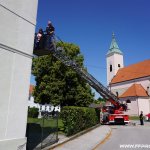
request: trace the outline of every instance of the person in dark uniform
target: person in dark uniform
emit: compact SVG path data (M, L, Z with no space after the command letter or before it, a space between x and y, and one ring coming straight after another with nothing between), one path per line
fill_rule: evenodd
M53 35L55 30L54 26L53 26L51 21L48 21L48 24L46 28L46 33L49 35Z
M141 113L139 117L140 119L140 124L143 125L144 125L143 116L143 111L141 111Z
M54 44L54 33L55 29L54 26L53 26L51 21L48 21L48 24L46 28L47 44L50 49L50 45L53 44Z

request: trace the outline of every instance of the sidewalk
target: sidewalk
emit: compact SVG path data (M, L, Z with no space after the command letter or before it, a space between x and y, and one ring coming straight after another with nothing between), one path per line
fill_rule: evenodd
M140 128L141 124L140 126L140 121L138 120L132 120L131 119L130 124L134 124L135 126L139 126ZM150 127L150 122L148 121L144 121L144 126L149 127Z
M58 146L52 149L55 150L94 150L95 147L103 141L105 141L103 140L109 136L111 132L111 128L108 126L100 126L96 128L76 138ZM49 148L48 150L50 150Z

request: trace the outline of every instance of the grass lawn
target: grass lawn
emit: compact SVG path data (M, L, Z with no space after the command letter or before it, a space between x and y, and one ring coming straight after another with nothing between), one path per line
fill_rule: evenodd
M56 120L52 119L51 118L47 120L48 119L44 119L44 123L43 124L43 119L42 118L38 119L40 118L28 118L27 122L30 123L35 123L40 125L40 126L48 129L49 128L55 128L57 123ZM61 119L58 119L58 131L61 133L63 133L64 127L63 123Z
M139 120L139 116L129 116L129 120Z

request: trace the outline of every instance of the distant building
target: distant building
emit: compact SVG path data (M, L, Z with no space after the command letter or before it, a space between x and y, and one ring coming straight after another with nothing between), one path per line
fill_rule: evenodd
M60 106L58 106L54 107L53 105L49 104L42 105L38 103L36 103L34 102L34 98L32 94L34 89L34 85L30 85L29 93L28 106L28 107L33 108L34 107L39 109L39 112L48 111L48 112L52 112L54 110L60 112Z
M106 56L107 64L107 83L109 88L115 95L119 97L120 101L127 104L128 108L126 114L133 115L139 115L141 110L145 114L146 114L150 113L150 59L130 65L131 66L124 67L123 54L121 50L120 50L113 34L112 39L112 41L108 52Z

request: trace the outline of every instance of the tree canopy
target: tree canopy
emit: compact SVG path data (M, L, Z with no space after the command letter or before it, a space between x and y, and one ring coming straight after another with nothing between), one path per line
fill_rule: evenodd
M106 100L104 98L100 97L96 100L94 100L95 105L96 104L101 104L99 103L103 104L101 103L106 103Z
M33 94L34 96L35 102L42 104L49 103L54 105L55 106L59 105L64 106L87 106L91 103L92 103L94 99L94 95L91 90L90 86L70 67L66 67L63 63L58 60L52 55L49 55L40 57L36 58L33 58L32 71L32 73L35 77L36 84L35 89ZM70 59L75 60L78 64L79 66L83 67L83 63L84 59L80 52L80 48L74 44L68 43L57 43L57 46L62 47L63 47L64 51L62 52L66 55L69 56Z

